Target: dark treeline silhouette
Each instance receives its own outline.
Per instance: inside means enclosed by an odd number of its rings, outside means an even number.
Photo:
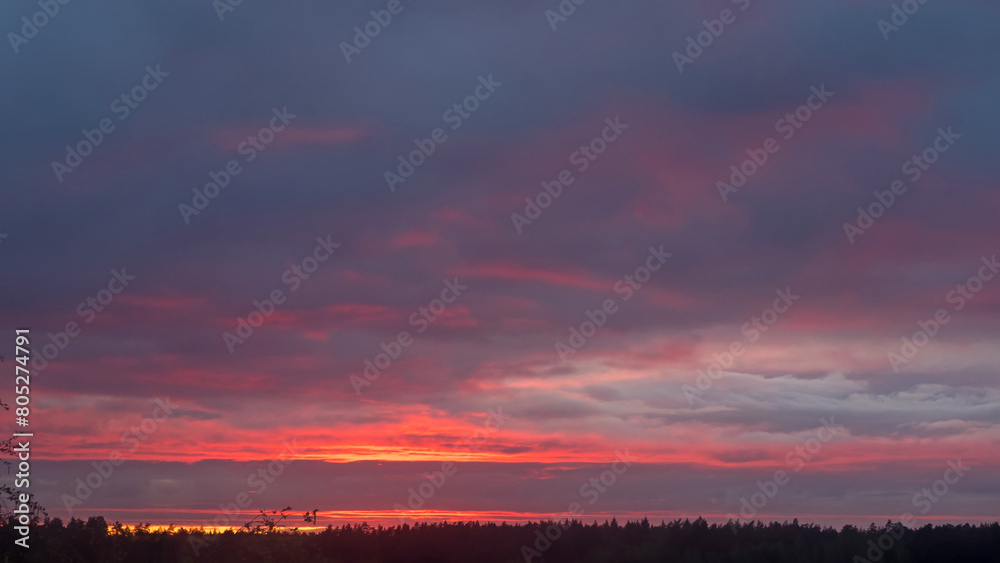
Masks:
[[[1000,524],[926,526],[909,530],[896,524],[860,529],[849,525],[839,529],[797,523],[750,523],[711,525],[701,518],[652,525],[646,520],[621,525],[614,520],[600,524],[546,522],[523,524],[442,523],[395,526],[347,525],[315,533],[256,526],[242,531],[204,534],[197,530],[150,531],[147,525],[129,529],[117,524],[109,526],[101,516],[84,521],[72,518],[66,526],[57,518],[33,527],[29,551],[12,546],[16,535],[9,523],[0,527],[0,559],[6,562],[124,563],[225,562],[434,563],[508,563],[530,561],[542,563],[844,563],[879,562],[896,563],[1000,562]]]

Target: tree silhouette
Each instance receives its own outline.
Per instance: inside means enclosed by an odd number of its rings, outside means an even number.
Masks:
[[[14,516],[13,511],[18,505],[19,496],[20,492],[9,484],[3,482],[0,486],[0,521],[9,522]],[[12,460],[17,458],[14,450],[15,446],[15,438],[11,437],[5,440],[0,441],[0,456],[7,475],[10,475],[14,464]],[[32,524],[48,518],[47,510],[34,500],[35,495],[31,494],[28,504]],[[0,399],[0,405],[5,411],[9,411],[9,406]]]
[[[865,527],[844,526],[841,530],[797,522],[733,522],[713,525],[701,518],[649,524],[648,520],[593,522],[535,522],[520,524],[467,522],[407,524],[385,528],[364,523],[327,526],[322,532],[308,533],[279,527],[287,509],[263,511],[240,529],[209,533],[213,547],[195,553],[188,540],[200,531],[181,528],[152,531],[147,524],[129,528],[117,523],[110,526],[103,518],[72,519],[64,526],[58,517],[38,526],[32,535],[32,550],[9,551],[14,532],[10,526],[0,526],[0,560],[29,563],[195,562],[400,563],[506,563],[523,562],[522,546],[539,546],[540,554],[529,559],[533,563],[862,563],[1000,563],[1000,523],[926,526],[913,529],[900,528],[899,522]],[[883,539],[890,530],[901,532],[891,545]],[[555,524],[562,532],[545,535]],[[306,522],[315,523],[312,510]]]

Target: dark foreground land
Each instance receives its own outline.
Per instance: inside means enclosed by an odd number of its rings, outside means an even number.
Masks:
[[[1000,562],[1000,524],[923,527],[909,530],[896,524],[860,529],[848,525],[841,530],[797,523],[710,525],[701,519],[650,525],[647,521],[619,524],[615,521],[596,524],[542,522],[523,525],[466,523],[426,524],[387,528],[362,525],[328,528],[321,533],[305,534],[295,531],[260,531],[214,534],[185,530],[152,532],[143,527],[133,530],[111,526],[99,517],[83,521],[74,519],[64,526],[57,518],[32,530],[29,550],[14,546],[15,532],[10,524],[0,527],[0,561],[57,563],[138,562],[226,562],[435,563],[509,563],[529,561],[544,563],[863,563],[959,563]]]

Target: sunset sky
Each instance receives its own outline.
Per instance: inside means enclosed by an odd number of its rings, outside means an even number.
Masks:
[[[211,2],[67,4],[31,37],[0,55],[4,125],[0,220],[2,368],[13,381],[14,328],[31,328],[32,490],[53,517],[100,515],[127,523],[241,525],[248,517],[216,518],[240,497],[246,512],[285,507],[322,512],[320,522],[561,518],[578,502],[584,519],[737,517],[758,492],[753,518],[867,525],[911,513],[919,523],[996,520],[1000,500],[1000,159],[1000,8],[985,2],[932,0],[894,26],[892,1],[589,1],[558,18],[559,2],[296,2],[278,5],[248,0],[219,14]],[[0,6],[4,31],[19,34],[38,3],[18,0]],[[356,37],[392,6],[398,10],[367,44]],[[920,492],[947,477],[946,494]],[[2,423],[16,432],[12,409]],[[13,405],[10,383],[0,398]]]

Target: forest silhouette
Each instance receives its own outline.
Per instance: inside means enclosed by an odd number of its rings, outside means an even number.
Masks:
[[[961,563],[1000,562],[1000,523],[926,526],[911,530],[894,523],[860,529],[849,525],[839,529],[797,522],[771,523],[754,522],[710,524],[703,519],[663,522],[654,526],[645,519],[620,525],[616,520],[586,524],[579,521],[523,523],[425,523],[387,527],[356,524],[307,533],[294,528],[283,528],[279,518],[266,514],[238,531],[212,532],[179,528],[152,530],[147,524],[129,528],[119,523],[109,525],[103,517],[72,519],[64,525],[57,517],[33,526],[31,549],[11,549],[16,535],[11,521],[0,527],[0,551],[3,562],[126,563],[224,562],[431,563],[511,563],[528,561],[542,563],[857,563]]]

